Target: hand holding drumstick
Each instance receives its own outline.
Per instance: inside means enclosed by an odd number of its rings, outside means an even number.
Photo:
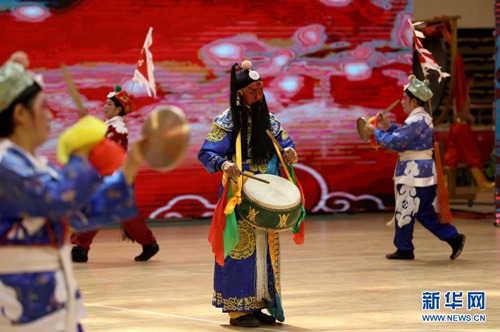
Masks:
[[[241,172],[235,162],[227,161],[221,166],[222,170],[226,175],[229,178],[238,176]]]
[[[230,161],[226,161],[222,166],[222,170],[226,175],[226,176],[230,178],[235,177],[241,175],[267,184],[271,183],[267,181],[248,174],[241,172],[236,164]]]

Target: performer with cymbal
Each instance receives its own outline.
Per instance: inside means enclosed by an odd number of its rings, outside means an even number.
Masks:
[[[134,202],[133,185],[136,174],[144,159],[141,150],[145,140],[133,145],[127,159],[120,169],[112,175],[103,179],[89,160],[89,151],[104,140],[104,123],[97,118],[86,116],[62,134],[60,142],[66,161],[62,171],[56,168],[44,158],[35,153],[35,149],[48,140],[52,115],[48,107],[42,83],[37,77],[29,75],[25,68],[29,63],[26,53],[17,52],[0,68],[0,213],[2,217],[0,224],[0,330],[4,331],[71,332],[82,331],[79,321],[87,315],[73,276],[70,254],[66,241],[68,226],[81,231],[90,230],[103,225],[123,221],[135,216],[138,212]],[[74,132],[86,134],[78,136]]]
[[[397,196],[395,216],[395,236],[394,243],[397,249],[395,253],[386,255],[387,259],[414,259],[414,247],[412,242],[415,219],[442,241],[446,241],[452,248],[451,260],[455,259],[461,254],[465,241],[465,235],[459,234],[454,226],[441,220],[437,191],[438,177],[433,154],[434,136],[434,129],[431,116],[423,108],[424,103],[432,97],[432,93],[425,82],[420,81],[413,74],[409,78],[409,83],[404,88],[403,98],[401,103],[405,112],[409,115],[400,129],[394,124],[390,123],[384,114],[379,113],[380,121],[384,129],[377,129],[367,122],[365,129],[367,137],[373,136],[378,144],[386,148],[400,152],[395,173],[395,182],[397,186]]]
[[[230,108],[214,119],[211,129],[198,155],[200,161],[209,173],[224,172],[224,179],[240,177],[241,170],[258,174],[270,174],[281,175],[281,165],[271,139],[266,133],[268,129],[284,149],[283,157],[286,163],[292,164],[297,162],[298,158],[294,148],[294,143],[275,116],[269,112],[264,95],[264,85],[258,73],[251,69],[251,61],[244,61],[241,66],[234,64],[231,71]],[[280,298],[281,294],[279,270],[279,242],[278,233],[269,233],[255,229],[248,223],[244,221],[235,209],[239,241],[223,260],[215,262],[213,305],[229,315],[231,325],[243,327],[256,327],[262,324],[272,324],[277,320],[284,321]],[[273,316],[268,316],[260,311],[266,307]],[[231,180],[225,186],[230,186]],[[272,270],[267,273],[267,267]],[[236,164],[241,163],[241,168]]]
[[[108,98],[104,106],[104,114],[107,119],[106,123],[106,138],[120,145],[126,152],[128,147],[128,130],[124,121],[124,117],[134,111],[133,101],[135,97],[126,93],[120,86],[116,86],[114,91],[110,92],[107,97]],[[147,261],[159,251],[159,247],[154,236],[151,231],[147,226],[142,216],[139,213],[136,217],[122,224],[124,231],[124,238],[128,238],[142,245],[143,251],[139,256],[135,257],[135,261]],[[71,237],[71,242],[75,245],[72,250],[72,258],[74,262],[87,262],[91,243],[99,231],[98,229],[87,233],[74,233]]]

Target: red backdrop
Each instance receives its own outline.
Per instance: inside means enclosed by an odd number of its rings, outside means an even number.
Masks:
[[[354,124],[359,116],[370,117],[402,96],[402,86],[410,71],[412,63],[411,40],[406,21],[412,14],[412,0],[289,0],[236,2],[232,0],[150,1],[41,1],[36,4],[11,1],[11,7],[0,9],[1,60],[6,60],[13,51],[20,49],[29,53],[33,70],[42,73],[46,82],[50,105],[55,115],[51,140],[39,151],[53,157],[58,136],[62,130],[76,121],[78,117],[59,68],[62,61],[68,65],[91,113],[101,117],[106,95],[118,83],[128,90],[144,39],[150,26],[154,28],[152,48],[158,97],[150,99],[142,88],[135,88],[137,110],[127,119],[132,138],[136,137],[147,114],[159,104],[171,104],[181,107],[187,114],[192,131],[188,154],[179,168],[164,175],[145,167],[141,172],[137,182],[138,205],[146,218],[211,216],[216,202],[221,174],[209,175],[197,160],[197,153],[211,125],[211,120],[229,106],[229,68],[235,62],[250,59],[264,80],[266,97],[271,111],[280,119],[296,144],[300,159],[296,172],[305,190],[307,210],[314,212],[390,209],[394,199],[392,177],[396,155],[387,151],[377,151],[359,139]],[[400,123],[405,117],[399,104],[391,113],[392,120]]]

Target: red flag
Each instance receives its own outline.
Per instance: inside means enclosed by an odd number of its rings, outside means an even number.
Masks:
[[[437,193],[438,197],[439,215],[441,224],[445,224],[452,223],[453,219],[449,203],[449,197],[443,174],[441,160],[439,151],[439,147],[434,132],[434,150],[435,164],[437,172],[437,177],[438,183],[437,187],[438,191]]]
[[[438,82],[441,82],[442,77],[450,77],[449,73],[441,72],[441,67],[437,63],[430,52],[424,48],[419,39],[420,37],[421,39],[425,38],[423,33],[419,31],[415,30],[414,26],[422,24],[422,22],[413,23],[409,18],[408,22],[412,30],[412,33],[415,45],[424,76],[428,76],[428,70],[436,70],[439,74]]]
[[[302,222],[299,227],[299,231],[298,233],[294,233],[293,238],[294,242],[298,245],[300,245],[304,244],[305,240],[305,220],[302,220]],[[298,180],[298,178],[294,176],[295,182],[301,194],[302,198],[302,202],[304,211],[305,211],[305,196],[301,185]]]
[[[231,186],[230,180],[228,180],[225,186],[221,196],[216,206],[213,217],[208,239],[209,242],[212,247],[212,251],[216,257],[216,261],[220,266],[224,266],[224,239],[223,232],[226,227],[226,215],[224,214],[224,210],[226,206],[228,198],[229,187]]]
[[[140,58],[137,65],[137,68],[134,73],[134,82],[139,82],[141,86],[145,88],[150,98],[152,92],[156,97],[156,89],[154,75],[154,66],[153,61],[152,54],[149,49],[152,44],[152,33],[153,29],[151,26],[145,40],[143,48],[141,51]]]

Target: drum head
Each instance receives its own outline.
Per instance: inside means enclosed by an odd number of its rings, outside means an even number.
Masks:
[[[363,117],[361,117],[357,119],[357,127],[358,133],[362,140],[366,142],[370,141],[369,140],[369,136],[368,138],[364,129],[365,125],[367,122],[365,118]]]
[[[245,183],[243,187],[243,191],[249,198],[255,202],[259,202],[259,204],[271,209],[286,209],[295,207],[302,201],[299,189],[291,182],[281,177],[268,174],[257,174],[256,177],[269,181],[271,184],[266,184],[249,178]]]
[[[182,160],[187,150],[189,139],[189,124],[183,112],[180,108],[173,106],[160,106],[150,113],[142,129],[142,133],[147,139],[146,143],[142,149],[146,162],[153,168],[160,171],[167,171],[176,167]]]

